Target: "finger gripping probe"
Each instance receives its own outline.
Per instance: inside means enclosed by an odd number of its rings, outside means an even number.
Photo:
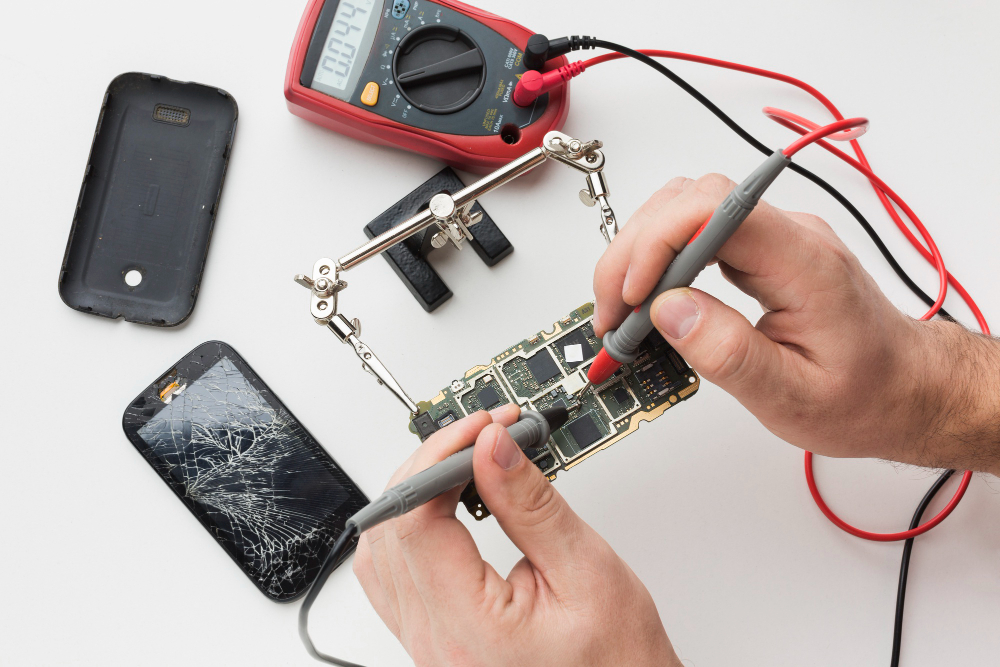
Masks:
[[[473,447],[467,447],[391,488],[350,518],[328,554],[299,609],[299,636],[310,655],[318,660],[342,667],[361,667],[361,665],[326,654],[317,649],[309,634],[309,611],[330,575],[360,534],[381,523],[406,513],[472,479],[472,461]],[[507,427],[507,431],[521,449],[545,445],[553,431],[563,425],[569,417],[569,411],[563,406],[540,411],[523,410],[517,422]]]
[[[348,529],[354,528],[359,534],[383,522],[406,513],[440,495],[473,479],[473,459],[474,447],[470,446],[456,453],[385,491],[382,495],[350,518],[347,522]],[[552,431],[562,426],[569,419],[566,407],[555,407],[539,412],[530,409],[522,411],[519,420],[507,429],[514,442],[523,450],[544,445],[548,440]]]
[[[311,656],[322,661],[343,667],[362,667],[354,663],[323,653],[317,649],[309,634],[308,621],[310,609],[333,570],[340,562],[361,533],[383,522],[408,512],[438,496],[473,479],[473,459],[474,447],[470,446],[385,491],[380,497],[352,516],[325,559],[299,610],[298,627],[300,638]],[[542,446],[548,441],[552,431],[562,426],[568,419],[568,410],[564,407],[555,407],[541,411],[523,410],[518,421],[506,429],[521,450]]]
[[[618,329],[607,332],[603,339],[603,346],[588,371],[587,377],[592,385],[597,386],[608,380],[623,363],[630,363],[637,358],[639,345],[653,329],[650,313],[651,304],[659,295],[669,290],[690,285],[753,210],[768,187],[791,161],[782,151],[777,151],[731,192],[715,210],[712,216],[696,233],[670,264],[665,273],[646,300],[630,314]]]

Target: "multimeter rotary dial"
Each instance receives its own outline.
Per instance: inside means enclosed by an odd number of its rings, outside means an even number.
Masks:
[[[411,105],[427,113],[446,114],[457,112],[473,103],[481,92],[486,82],[486,61],[481,49],[468,34],[454,27],[443,25],[426,25],[413,30],[400,41],[393,56],[392,73],[398,91]]]

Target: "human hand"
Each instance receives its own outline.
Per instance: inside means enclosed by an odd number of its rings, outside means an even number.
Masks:
[[[962,352],[980,345],[969,332],[954,324],[917,322],[892,305],[853,255],[824,221],[814,215],[786,212],[762,202],[718,253],[718,264],[726,279],[759,302],[765,312],[755,326],[739,313],[701,290],[682,288],[662,294],[652,305],[651,318],[662,335],[703,377],[733,395],[771,431],[792,444],[826,456],[875,457],[938,467],[989,469],[998,459],[984,460],[956,435],[958,426],[949,422]],[[594,284],[596,298],[595,329],[599,336],[620,324],[631,310],[648,296],[672,259],[736,184],[714,173],[697,180],[672,179],[637,212],[610,245],[596,268]]]
[[[456,489],[396,519],[377,526],[361,536],[353,564],[355,572],[375,610],[418,665],[506,666],[513,665],[679,665],[650,595],[632,571],[594,530],[578,517],[534,464],[527,460],[504,428],[518,419],[518,407],[508,404],[489,413],[478,412],[445,428],[429,438],[391,478],[389,487],[475,442],[474,469],[477,491],[504,531],[524,555],[505,579],[483,560],[468,529],[454,516],[461,489]]]

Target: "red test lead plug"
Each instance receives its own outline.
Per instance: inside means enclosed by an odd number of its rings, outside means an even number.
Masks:
[[[543,72],[531,70],[525,72],[515,88],[512,98],[514,103],[521,107],[530,106],[537,98],[553,89],[559,87],[585,71],[586,67],[582,61],[578,61],[554,70]]]

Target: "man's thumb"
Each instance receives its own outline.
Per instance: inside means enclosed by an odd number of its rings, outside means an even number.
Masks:
[[[650,313],[653,324],[669,343],[706,379],[739,399],[744,398],[747,391],[759,391],[773,375],[780,372],[783,348],[755,328],[742,314],[702,291],[689,288],[679,288],[660,295],[652,304]]]
[[[536,466],[527,459],[504,427],[494,424],[482,431],[475,446],[474,463],[475,482],[477,491],[506,534],[537,569],[544,570],[568,566],[586,552],[585,545],[595,533],[568,505],[565,500]]]

